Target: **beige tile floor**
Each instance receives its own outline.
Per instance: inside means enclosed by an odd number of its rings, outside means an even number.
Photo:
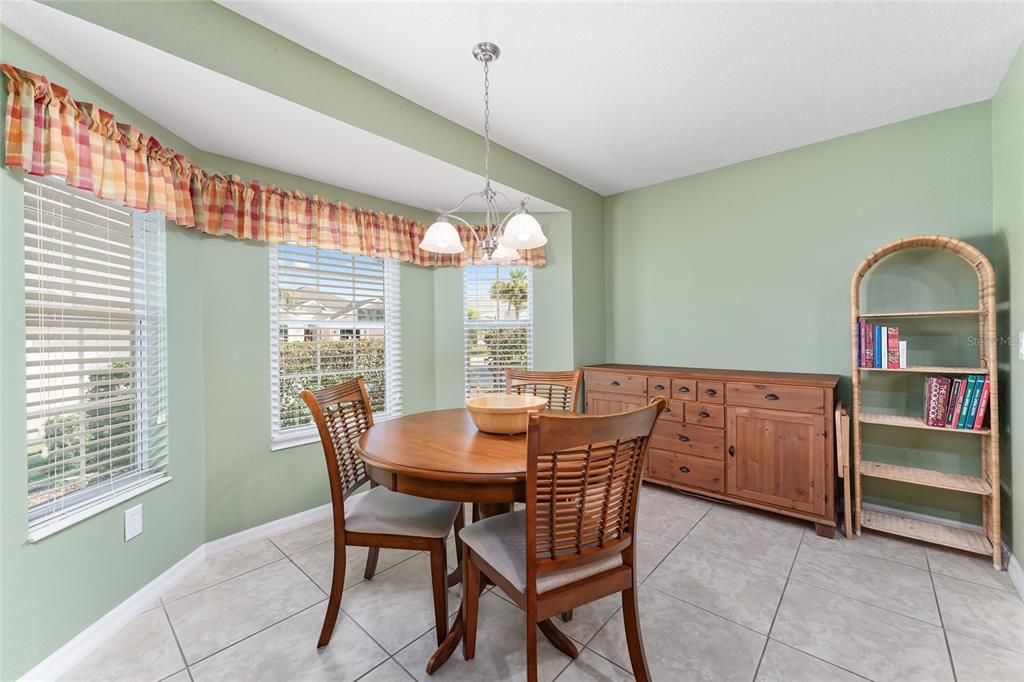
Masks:
[[[819,539],[809,525],[711,502],[646,485],[641,496],[639,554],[641,620],[650,667],[655,680],[825,681],[830,680],[972,681],[1024,680],[1024,607],[1005,573],[996,573],[985,559],[867,533],[853,541]],[[423,553],[383,550],[374,580],[361,579],[366,550],[351,550],[341,617],[330,646],[319,652],[315,648],[330,582],[332,544],[327,521],[214,556],[66,675],[67,680],[202,681],[359,680],[377,682],[426,678],[423,665],[434,648],[428,562]],[[618,600],[613,596],[579,609],[563,630],[579,644],[581,656],[573,662],[542,640],[540,679],[568,681],[631,679]],[[477,658],[467,663],[458,651],[432,680],[524,680],[523,614],[493,589],[482,597]],[[458,609],[459,587],[450,591],[450,609]]]

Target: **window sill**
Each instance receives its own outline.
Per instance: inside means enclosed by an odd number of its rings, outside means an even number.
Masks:
[[[66,514],[62,514],[53,518],[40,521],[29,527],[27,539],[29,543],[35,543],[137,496],[171,481],[172,477],[168,475],[163,475],[134,485],[86,505],[79,509]]]

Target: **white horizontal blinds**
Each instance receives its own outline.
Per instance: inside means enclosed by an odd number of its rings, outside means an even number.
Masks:
[[[299,393],[305,389],[313,390],[360,376],[365,380],[375,415],[383,416],[400,413],[401,407],[401,362],[398,266],[382,259],[303,247],[282,245],[271,248],[272,378],[272,437],[282,439],[312,430],[312,418]]]
[[[28,506],[30,522],[38,522],[101,501],[105,497],[164,474],[167,462],[167,393],[164,228],[162,213],[142,214],[108,204],[54,180],[24,178]]]
[[[464,280],[465,388],[467,397],[475,394],[505,392],[505,368],[532,368],[532,270],[527,266],[479,265],[464,268]]]

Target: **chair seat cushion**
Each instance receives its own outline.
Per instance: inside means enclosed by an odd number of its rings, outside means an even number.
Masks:
[[[438,501],[394,492],[379,485],[367,491],[348,497],[345,502],[345,527],[347,532],[367,533],[434,538],[445,538],[451,530],[460,505],[456,502]]]
[[[526,590],[526,511],[515,511],[484,519],[466,526],[459,534],[462,541],[521,592]],[[561,571],[538,574],[537,585],[538,593],[543,593],[582,579],[622,566],[622,553],[615,553],[585,565]]]

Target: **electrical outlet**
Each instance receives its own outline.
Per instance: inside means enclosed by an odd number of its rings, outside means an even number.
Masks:
[[[128,509],[124,513],[124,538],[126,542],[143,533],[143,512],[142,505],[140,504]]]

